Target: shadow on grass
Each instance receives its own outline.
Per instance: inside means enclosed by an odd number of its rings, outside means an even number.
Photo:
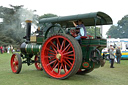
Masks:
[[[44,71],[40,71],[35,69],[36,70],[29,70],[31,69],[27,70],[29,69],[24,69],[24,71],[23,69],[19,75],[29,76],[32,77],[36,77],[44,79],[44,78],[47,79],[45,78],[52,80],[61,80],[59,79],[55,79],[48,76]],[[75,75],[68,77],[70,78],[64,79],[65,82],[65,80],[68,81],[86,81],[94,79],[96,79],[95,76],[91,76],[91,74],[87,73],[89,74],[81,75],[75,74]],[[62,80],[62,81],[63,81],[64,80]]]

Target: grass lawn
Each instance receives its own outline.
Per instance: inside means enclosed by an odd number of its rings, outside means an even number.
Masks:
[[[128,60],[121,60],[121,64],[114,64],[115,68],[109,68],[110,66],[110,64],[107,60],[104,67],[101,67],[85,75],[75,75],[65,80],[59,80],[51,78],[48,78],[44,72],[42,71],[37,71],[34,65],[28,66],[26,65],[28,64],[24,64],[22,65],[22,69],[20,73],[21,74],[16,74],[12,73],[10,65],[11,54],[0,54],[0,85],[128,85]]]

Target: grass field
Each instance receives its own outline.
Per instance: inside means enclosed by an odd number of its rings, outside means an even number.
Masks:
[[[20,74],[16,74],[12,73],[10,66],[10,62],[11,54],[0,54],[0,85],[128,85],[128,60],[121,60],[121,64],[114,64],[115,68],[109,68],[110,66],[110,64],[107,60],[104,67],[99,67],[101,68],[96,69],[90,73],[89,73],[85,75],[75,75],[65,80],[59,80],[51,78],[48,78],[44,72],[42,71],[37,71],[34,65],[28,66],[25,64],[22,65],[22,69]]]

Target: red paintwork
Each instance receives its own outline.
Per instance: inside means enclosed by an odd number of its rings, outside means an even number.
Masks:
[[[41,62],[43,66],[43,68],[47,73],[48,74],[53,77],[56,78],[60,78],[64,77],[69,74],[73,67],[75,62],[75,53],[72,43],[68,40],[70,39],[65,38],[64,36],[58,35],[57,36],[53,36],[48,39],[47,40],[44,44],[41,51]],[[62,56],[58,58],[57,55],[61,54],[60,55]],[[60,42],[60,38],[61,40],[63,42]]]
[[[13,54],[11,58],[11,68],[14,73],[16,73],[18,68],[18,59],[17,59],[15,54]]]

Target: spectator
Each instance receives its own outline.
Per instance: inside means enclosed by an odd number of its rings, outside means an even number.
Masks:
[[[3,53],[3,48],[4,47],[0,46],[0,51],[2,55]]]
[[[117,60],[117,64],[120,64],[121,57],[122,55],[120,49],[120,47],[117,47],[116,52]]]
[[[114,68],[113,64],[114,65],[115,54],[114,56],[114,49],[112,45],[110,45],[110,47],[108,51],[110,55],[110,59],[111,63],[110,68]]]
[[[10,53],[10,46],[8,46],[7,53]]]
[[[11,45],[10,49],[13,54],[13,46]]]

